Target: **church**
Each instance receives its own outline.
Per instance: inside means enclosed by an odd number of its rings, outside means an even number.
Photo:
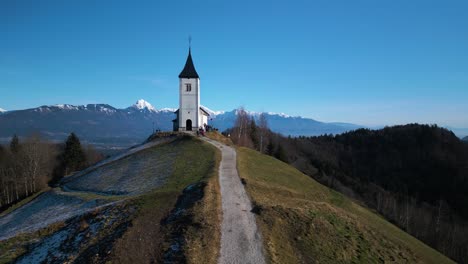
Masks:
[[[200,79],[198,74],[195,69],[191,55],[191,49],[189,46],[189,53],[184,67],[179,76],[179,108],[175,113],[177,118],[173,120],[173,131],[189,131],[196,130],[201,127],[205,127],[208,123],[209,113],[200,106]]]

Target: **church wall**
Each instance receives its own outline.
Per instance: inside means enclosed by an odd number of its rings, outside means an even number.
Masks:
[[[208,124],[208,116],[201,114],[200,113],[201,120],[200,124],[203,126],[205,124],[209,125]]]
[[[179,82],[180,104],[179,111],[179,129],[185,130],[187,118],[192,120],[192,126],[194,130],[199,127],[199,83],[199,79],[190,79],[182,78]],[[186,89],[186,85],[187,83],[191,84],[191,91],[187,92]]]

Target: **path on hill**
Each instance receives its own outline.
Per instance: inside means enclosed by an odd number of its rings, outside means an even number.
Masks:
[[[225,145],[213,140],[203,137],[202,139],[217,147],[222,152],[222,158],[219,170],[219,174],[222,203],[223,219],[221,229],[221,248],[220,257],[218,262],[223,264],[246,263],[265,263],[263,252],[262,240],[256,224],[255,217],[251,211],[252,207],[250,200],[241,182],[237,171],[236,162],[236,151],[231,147]]]

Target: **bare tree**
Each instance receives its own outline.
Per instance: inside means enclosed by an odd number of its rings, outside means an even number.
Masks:
[[[261,113],[259,117],[259,129],[260,143],[260,147],[259,151],[262,153],[264,153],[265,144],[264,143],[267,135],[268,129],[268,125],[266,115],[265,113]]]
[[[252,143],[249,137],[249,132],[250,118],[248,114],[243,107],[241,107],[236,111],[237,115],[233,132],[233,140],[235,140],[238,145],[247,147],[251,147]]]

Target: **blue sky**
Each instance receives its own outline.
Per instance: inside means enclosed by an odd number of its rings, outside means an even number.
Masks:
[[[287,1],[0,1],[0,108],[10,110],[62,103],[74,104],[107,103],[120,108],[129,106],[142,97],[157,108],[178,106],[178,76],[185,62],[188,46],[188,35],[192,35],[192,50],[194,62],[201,79],[202,104],[214,110],[229,110],[242,106],[253,111],[283,112],[292,115],[299,115],[323,121],[338,121],[369,125],[388,125],[412,122],[429,123],[468,128],[468,1],[435,1],[361,0]]]

